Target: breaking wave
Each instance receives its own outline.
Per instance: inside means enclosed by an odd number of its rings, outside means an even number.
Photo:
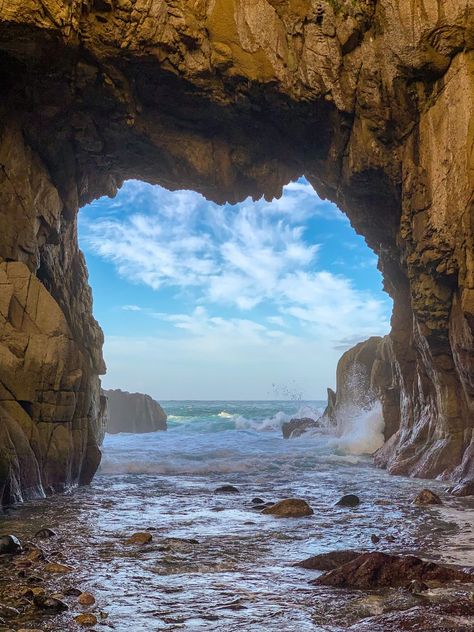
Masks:
[[[291,402],[230,402],[223,406],[221,402],[164,402],[164,406],[168,413],[168,431],[144,434],[128,434],[108,435],[104,443],[104,456],[101,469],[105,473],[154,473],[166,475],[196,475],[270,471],[283,473],[312,471],[325,463],[352,464],[367,460],[366,456],[376,450],[383,443],[383,424],[380,406],[378,402],[368,410],[347,411],[344,421],[335,426],[328,425],[295,439],[283,440],[281,429],[283,423],[293,418],[307,417],[318,420],[323,410],[324,402],[307,402],[295,404]]]

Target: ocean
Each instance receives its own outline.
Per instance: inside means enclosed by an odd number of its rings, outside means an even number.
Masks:
[[[373,466],[370,454],[380,443],[382,428],[379,408],[350,415],[339,427],[289,440],[282,439],[281,424],[293,417],[319,416],[325,402],[261,401],[161,401],[168,414],[169,431],[137,435],[130,434],[106,435],[102,465],[91,486],[25,505],[0,519],[0,530],[28,538],[38,527],[49,526],[60,534],[62,560],[76,569],[67,581],[96,595],[98,611],[105,613],[100,629],[141,632],[175,630],[339,632],[362,616],[383,612],[388,599],[412,599],[397,592],[377,598],[310,585],[317,572],[295,567],[294,563],[316,554],[340,549],[379,550],[420,555],[433,560],[474,565],[474,503],[444,494],[444,483],[391,476]],[[296,519],[281,519],[261,514],[251,502],[256,497],[271,502],[290,497],[304,498],[314,510],[314,516]],[[443,507],[421,508],[411,504],[418,491],[428,486],[443,496]],[[75,630],[72,611],[41,624],[41,630]],[[151,543],[141,547],[126,545],[126,539],[137,530],[152,533]],[[362,503],[352,510],[335,506],[339,498],[348,493],[358,494]],[[237,487],[239,494],[215,494],[215,490],[226,483]],[[377,545],[371,541],[372,534],[381,538]]]

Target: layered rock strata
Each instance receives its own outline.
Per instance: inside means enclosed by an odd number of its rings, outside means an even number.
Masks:
[[[28,364],[28,345],[15,345],[15,359],[24,369],[24,380],[38,385],[26,400],[2,389],[2,402],[13,402],[2,426],[3,501],[21,497],[21,490],[76,484],[95,467],[100,436],[98,375],[103,371],[100,331],[92,316],[90,294],[83,260],[76,243],[77,208],[100,196],[113,195],[125,178],[138,178],[172,188],[191,188],[218,202],[277,196],[287,181],[304,173],[320,195],[336,202],[379,256],[379,265],[395,305],[390,343],[399,398],[395,403],[400,422],[378,462],[394,473],[461,478],[473,473],[474,356],[473,85],[473,7],[465,0],[396,0],[171,0],[10,0],[0,5],[0,256],[5,263],[22,263],[44,288],[63,315],[74,351],[55,345],[48,360],[57,368],[55,382],[36,380],[41,368]],[[10,380],[10,332],[0,330],[0,383]],[[48,435],[65,434],[67,446],[50,449]],[[38,466],[23,472],[28,451],[36,450]],[[48,422],[37,414],[45,402],[49,405]],[[4,321],[23,333],[10,314]],[[76,381],[68,376],[76,370],[83,374]],[[2,285],[2,305],[10,292]]]
[[[108,405],[108,422],[106,428],[107,432],[113,434],[122,432],[135,433],[143,433],[159,431],[163,431],[167,429],[167,415],[158,402],[157,402],[148,395],[140,393],[131,393],[118,389],[113,390],[105,390],[104,394],[107,399]]]

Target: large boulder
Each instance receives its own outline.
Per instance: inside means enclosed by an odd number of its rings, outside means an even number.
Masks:
[[[324,574],[312,582],[317,585],[324,585],[342,588],[369,589],[406,586],[415,580],[422,582],[434,581],[441,582],[447,582],[456,580],[462,582],[470,582],[474,581],[474,575],[459,569],[443,566],[432,562],[428,562],[414,556],[402,556],[392,555],[380,552],[368,552],[360,555],[354,559]]]
[[[148,395],[140,393],[130,393],[119,389],[103,391],[108,403],[108,414],[107,433],[114,434],[122,432],[133,433],[143,433],[167,430],[167,415],[158,402],[157,402]]]
[[[329,426],[339,427],[349,418],[357,414],[361,411],[369,409],[378,401],[382,403],[385,426],[384,433],[386,441],[397,431],[400,423],[399,414],[399,391],[395,382],[394,361],[389,338],[372,337],[367,340],[359,343],[345,352],[338,361],[336,376],[336,392],[328,388],[328,402],[321,419]]]

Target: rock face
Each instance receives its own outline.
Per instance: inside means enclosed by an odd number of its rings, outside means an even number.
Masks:
[[[336,393],[328,388],[328,403],[320,421],[327,426],[337,427],[355,412],[369,408],[378,400],[382,402],[385,427],[384,432],[386,440],[390,439],[400,427],[400,393],[395,372],[396,368],[396,360],[393,355],[390,337],[373,337],[356,345],[344,353],[338,362],[336,376]]]
[[[129,393],[118,389],[103,391],[108,403],[108,422],[106,428],[107,432],[113,434],[122,432],[135,433],[143,433],[159,431],[163,431],[167,429],[167,416],[165,412],[158,403],[148,395],[140,393]]]
[[[413,556],[399,556],[378,552],[362,553],[353,560],[325,573],[312,582],[317,585],[323,585],[343,588],[370,589],[391,587],[392,588],[406,586],[412,581],[428,582],[426,581],[446,582],[453,581],[472,582],[474,576],[458,569],[442,566],[431,562],[427,562]]]
[[[386,289],[395,300],[389,343],[393,363],[393,405],[398,423],[377,462],[394,473],[465,478],[473,475],[474,362],[473,83],[473,8],[465,1],[396,0],[175,0],[9,0],[0,6],[0,226],[0,263],[23,265],[62,312],[63,324],[53,333],[33,334],[10,313],[2,319],[0,342],[2,503],[88,480],[99,460],[100,426],[99,374],[104,371],[101,332],[92,316],[86,270],[76,242],[77,209],[98,196],[113,195],[125,178],[138,178],[172,188],[192,188],[218,202],[234,202],[249,196],[277,196],[287,181],[304,173],[320,195],[336,202],[378,255]],[[25,336],[45,335],[55,340],[45,361],[31,362]],[[19,373],[23,370],[22,384],[37,384],[25,396],[6,387]],[[0,304],[8,306],[11,282],[2,282]]]
[[[284,439],[294,438],[300,436],[305,433],[312,430],[317,430],[321,428],[321,423],[317,420],[310,418],[294,418],[289,421],[282,424],[282,431]]]

